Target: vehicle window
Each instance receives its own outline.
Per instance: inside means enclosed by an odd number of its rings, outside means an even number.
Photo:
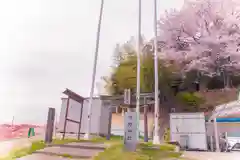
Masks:
[[[236,143],[233,147],[232,150],[240,150],[240,143]]]

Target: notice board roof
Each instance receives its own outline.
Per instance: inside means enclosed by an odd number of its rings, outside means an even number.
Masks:
[[[70,98],[80,103],[82,103],[83,102],[85,98],[81,96],[67,88],[68,89],[64,89],[66,90],[62,93],[68,96]]]

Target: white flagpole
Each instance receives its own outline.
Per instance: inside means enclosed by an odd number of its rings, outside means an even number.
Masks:
[[[140,113],[140,66],[141,68],[140,64],[142,63],[140,63],[141,47],[141,5],[142,1],[140,0],[139,1],[139,6],[138,11],[139,9],[138,18],[138,35],[137,52],[137,81],[136,98],[136,104],[137,120],[137,130],[136,137],[137,135],[137,140],[139,140],[139,129]]]
[[[85,139],[90,139],[91,120],[91,113],[92,105],[94,90],[95,80],[96,74],[97,60],[98,58],[99,44],[100,39],[101,25],[103,12],[104,0],[101,0],[101,4],[99,17],[98,26],[97,34],[96,45],[95,51],[94,62],[92,77],[91,89],[89,102],[88,111],[88,117],[87,130],[84,136]]]
[[[155,127],[153,141],[154,144],[160,144],[159,130],[158,122],[159,116],[159,101],[158,94],[159,96],[158,83],[158,51],[157,34],[157,0],[154,0],[154,38],[154,67],[155,83],[155,119],[154,121]]]

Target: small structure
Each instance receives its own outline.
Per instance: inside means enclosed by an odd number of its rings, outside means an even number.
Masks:
[[[80,138],[80,135],[86,133],[87,127],[87,118],[88,114],[89,100],[88,98],[84,98],[81,96],[68,89],[66,89],[63,93],[69,97],[67,98],[62,98],[62,103],[60,115],[60,118],[58,126],[58,132],[63,133],[63,139],[66,133],[74,134],[78,134],[78,138]],[[110,110],[108,108],[106,103],[103,104],[103,101],[98,97],[94,97],[93,99],[93,103],[91,119],[91,125],[90,132],[91,134],[102,135],[107,135],[108,133],[109,117],[110,113],[109,115]]]
[[[86,133],[87,129],[88,112],[89,102],[89,98],[85,98],[79,95],[68,89],[66,89],[63,93],[69,97],[66,98],[62,98],[62,103],[59,121],[57,128],[58,128],[57,132],[63,133],[63,139],[66,133],[77,134],[80,139],[80,135]],[[124,95],[115,96],[101,95],[98,97],[93,97],[93,104],[91,115],[91,124],[90,133],[93,134],[105,136],[111,134],[111,115],[116,109],[118,107],[123,105],[123,101]],[[140,105],[144,107],[141,108],[145,108],[146,104],[154,104],[153,98],[155,93],[141,93],[140,98]],[[136,106],[136,95],[132,95],[133,97],[132,106]]]
[[[170,138],[172,142],[178,142],[183,149],[198,150],[208,150],[207,145],[206,133],[205,118],[204,113],[200,112],[195,112],[197,113],[171,113],[170,116]]]

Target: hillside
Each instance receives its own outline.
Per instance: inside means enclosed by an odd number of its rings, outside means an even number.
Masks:
[[[212,108],[221,104],[227,103],[231,101],[237,100],[237,94],[238,96],[237,89],[235,88],[230,88],[232,89],[222,90],[212,90],[201,92],[198,93],[204,98],[206,102],[202,105],[201,104],[201,108],[208,108],[208,110],[210,110],[214,109]]]

